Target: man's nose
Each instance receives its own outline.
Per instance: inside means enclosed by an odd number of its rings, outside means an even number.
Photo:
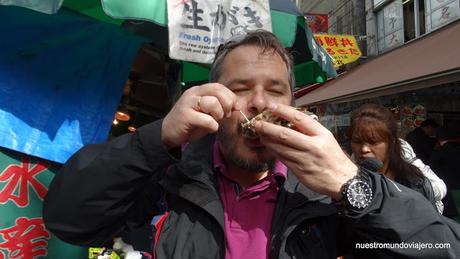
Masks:
[[[251,113],[257,114],[260,113],[265,110],[268,104],[267,96],[266,95],[264,91],[255,91],[251,94],[250,99],[248,102],[248,109],[249,109]]]

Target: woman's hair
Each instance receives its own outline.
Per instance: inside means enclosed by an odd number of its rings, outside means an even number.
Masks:
[[[381,142],[387,143],[388,148],[387,155],[389,163],[387,170],[390,170],[395,176],[395,180],[400,183],[407,186],[419,182],[424,179],[422,172],[416,167],[405,160],[404,159],[400,141],[397,132],[397,125],[393,115],[387,107],[375,104],[364,104],[353,113],[351,119],[351,135],[356,136],[362,141],[370,143]]]

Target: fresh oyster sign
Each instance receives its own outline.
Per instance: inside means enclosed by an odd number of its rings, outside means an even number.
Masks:
[[[218,48],[225,40],[233,36],[246,33],[249,31],[261,29],[271,31],[271,21],[269,4],[268,0],[201,0],[168,0],[167,4],[168,12],[169,44],[169,54],[172,59],[191,61],[202,63],[211,63]]]

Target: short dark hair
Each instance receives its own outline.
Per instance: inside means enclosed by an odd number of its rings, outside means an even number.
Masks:
[[[449,140],[453,140],[459,137],[460,137],[460,129],[459,125],[451,124],[452,125],[447,125],[437,128],[436,132],[436,136],[440,141]]]
[[[279,40],[273,33],[263,30],[250,31],[246,34],[234,36],[219,46],[218,50],[215,56],[214,62],[212,63],[209,82],[215,82],[219,79],[223,62],[228,53],[229,53],[238,46],[247,45],[259,46],[261,50],[260,54],[278,54],[283,60],[286,65],[289,75],[289,82],[292,90],[295,86],[295,77],[293,71],[293,60],[292,56],[284,47]]]
[[[436,128],[440,125],[437,122],[431,119],[427,119],[423,121],[420,126],[423,127],[429,127]]]

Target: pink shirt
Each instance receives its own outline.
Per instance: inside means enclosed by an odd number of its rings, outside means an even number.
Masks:
[[[226,259],[237,258],[265,259],[268,258],[268,253],[272,220],[274,210],[278,191],[280,186],[276,178],[285,180],[287,175],[287,167],[280,162],[276,162],[275,167],[273,172],[269,172],[268,176],[248,188],[243,189],[235,182],[229,178],[223,158],[220,151],[220,144],[216,141],[214,145],[214,155],[213,157],[214,167],[220,169],[219,180],[219,192],[223,203],[226,238]]]

